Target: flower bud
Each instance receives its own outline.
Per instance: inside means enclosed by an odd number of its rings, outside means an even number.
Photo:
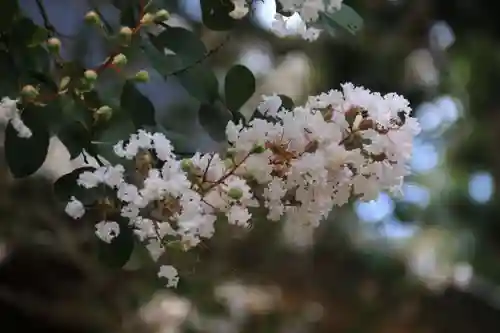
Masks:
[[[31,85],[27,85],[23,87],[21,91],[21,96],[23,100],[27,101],[31,101],[35,99],[39,94],[39,93],[38,89]]]
[[[85,16],[85,22],[86,22],[90,24],[96,24],[96,25],[100,24],[100,18],[98,14],[94,11],[89,11]]]
[[[126,56],[124,54],[120,53],[113,58],[112,63],[113,65],[122,66],[127,64],[128,60]]]
[[[194,165],[191,159],[183,159],[180,164],[181,168],[184,172],[190,172],[193,168]]]
[[[57,38],[53,37],[47,40],[47,46],[50,52],[57,53],[61,52],[60,51],[61,45],[61,41]]]
[[[125,26],[120,29],[119,34],[120,42],[125,45],[128,45],[130,42],[132,38],[133,32],[131,28]]]
[[[237,200],[241,199],[243,195],[243,191],[239,188],[232,188],[227,192],[228,196],[232,199]]]
[[[260,145],[255,145],[252,149],[251,153],[255,154],[259,154],[263,153],[266,149],[264,146]]]
[[[97,79],[98,75],[96,71],[92,70],[86,70],[84,73],[84,78],[89,82],[95,82]]]
[[[155,19],[155,15],[154,15],[150,13],[146,13],[141,19],[140,22],[143,25],[148,25],[154,23]]]
[[[147,71],[143,70],[137,72],[134,77],[134,80],[138,82],[148,82],[149,80],[149,73]]]
[[[99,119],[106,120],[106,121],[110,119],[112,115],[113,111],[112,108],[106,105],[104,105],[97,109],[95,113],[95,119],[97,120]]]
[[[160,10],[156,12],[154,17],[156,22],[162,22],[167,20],[170,18],[170,14],[167,10],[163,9]]]

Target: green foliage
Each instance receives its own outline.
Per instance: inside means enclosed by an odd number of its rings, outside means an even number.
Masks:
[[[246,67],[242,65],[236,65],[230,69],[225,78],[224,87],[227,108],[233,112],[233,113],[238,111],[250,97],[254,94],[256,86],[255,78],[250,70]]]
[[[29,106],[22,111],[21,118],[24,123],[32,132],[32,136],[28,138],[19,137],[17,130],[13,127],[12,122],[8,124],[5,134],[5,152],[8,165],[13,175],[17,178],[21,178],[29,176],[36,172],[43,164],[47,156],[49,144],[49,133],[43,115],[44,109],[39,107]]]
[[[341,9],[332,13],[320,13],[320,24],[324,27],[326,31],[335,36],[337,33],[355,35],[363,28],[364,24],[362,17],[351,7],[342,3]]]
[[[202,17],[204,25],[210,29],[216,31],[225,31],[229,30],[234,27],[237,21],[230,17],[229,14],[234,8],[234,4],[229,0],[200,0],[201,7],[202,13]]]
[[[154,107],[147,97],[146,97],[139,91],[134,83],[130,81],[127,81],[124,86],[122,91],[121,100],[121,106],[123,110],[127,112],[130,116],[132,121],[137,129],[143,128],[145,126],[155,126],[155,111]]]

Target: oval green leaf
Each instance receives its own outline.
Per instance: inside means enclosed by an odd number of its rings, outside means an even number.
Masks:
[[[233,113],[236,112],[251,98],[255,91],[256,83],[253,73],[246,67],[242,65],[235,65],[227,72],[225,79],[224,88],[226,101],[226,105]]]
[[[122,109],[127,111],[130,114],[132,121],[137,129],[142,128],[145,126],[153,126],[156,124],[155,119],[155,110],[153,105],[148,98],[141,93],[137,88],[135,84],[131,81],[127,81],[124,86],[122,91],[120,104]]]
[[[33,174],[41,167],[45,160],[48,152],[50,136],[47,127],[45,123],[40,115],[43,114],[43,108],[33,106],[29,106],[21,113],[21,118],[26,126],[31,130],[32,134],[31,138],[23,138],[19,137],[17,130],[13,127],[11,121],[7,126],[5,134],[5,151],[7,163],[11,172],[15,178],[22,178]]]

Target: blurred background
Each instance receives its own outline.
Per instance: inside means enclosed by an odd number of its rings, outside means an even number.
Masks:
[[[122,278],[133,280],[134,288],[122,289],[137,292],[141,301],[135,304],[141,318],[154,327],[153,332],[259,333],[354,332],[392,333],[495,332],[500,330],[500,207],[500,172],[500,26],[494,0],[344,0],[364,18],[364,28],[355,36],[323,36],[316,44],[293,39],[281,40],[265,32],[265,23],[250,25],[235,33],[236,38],[200,29],[197,0],[182,0],[171,7],[177,12],[168,22],[200,32],[209,50],[224,44],[209,61],[221,79],[232,65],[239,63],[251,69],[257,79],[257,93],[244,107],[249,113],[254,110],[262,94],[281,93],[289,96],[299,105],[309,96],[349,82],[383,93],[396,92],[409,98],[423,130],[416,140],[411,167],[413,174],[406,179],[402,198],[395,199],[382,192],[377,200],[369,203],[353,202],[350,206],[334,210],[330,218],[317,230],[296,230],[295,226],[258,223],[250,230],[220,230],[216,237],[198,250],[177,257],[175,253],[167,255],[180,272],[181,280],[177,289],[165,291],[143,274],[134,258],[127,267],[129,274]],[[153,80],[145,89],[156,106],[160,119],[172,118],[174,98],[190,99],[175,80],[157,81]],[[199,127],[178,125],[169,129],[190,140],[186,146],[209,150],[218,145]],[[60,13],[82,16],[92,6],[91,1],[78,7],[74,1],[44,1]],[[71,29],[73,22],[59,21],[54,13],[54,25],[59,29]]]

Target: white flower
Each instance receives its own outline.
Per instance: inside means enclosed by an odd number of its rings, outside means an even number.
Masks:
[[[65,212],[70,216],[75,219],[80,219],[85,213],[85,209],[83,204],[73,196],[72,196],[67,204],[65,208]]]
[[[111,243],[113,239],[117,237],[118,236],[120,232],[120,228],[117,222],[111,221],[102,221],[98,223],[97,223],[95,227],[96,231],[95,232],[98,237],[99,238],[103,241],[107,243]]]
[[[167,279],[168,281],[166,285],[169,288],[172,287],[176,288],[179,280],[178,272],[176,268],[170,265],[162,265],[160,268],[158,273],[158,277],[162,278],[162,277]]]
[[[19,111],[17,107],[18,100],[13,100],[8,97],[3,97],[0,103],[0,116],[5,118],[5,120],[9,122],[17,132],[20,138],[30,138],[32,135],[32,131],[24,123],[21,118]]]

